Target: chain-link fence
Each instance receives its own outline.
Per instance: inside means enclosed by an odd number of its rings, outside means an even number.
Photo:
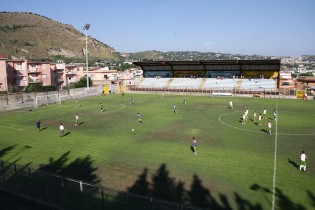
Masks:
[[[37,92],[27,93],[23,92],[7,94],[0,94],[0,111],[6,110],[17,109],[28,107],[35,107],[46,104],[59,103],[71,99],[82,98],[90,96],[102,94],[102,86],[95,87],[90,87],[89,89],[85,88],[81,88],[65,90],[56,91],[42,92]]]
[[[8,192],[26,198],[32,202],[37,202],[56,209],[93,210],[206,210],[179,203],[172,202],[126,192],[94,185],[74,179],[54,174],[49,173],[39,170],[34,170],[27,166],[20,166],[14,163],[7,163],[1,160],[0,165],[0,190]]]

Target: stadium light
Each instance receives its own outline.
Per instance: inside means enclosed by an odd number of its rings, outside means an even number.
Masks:
[[[87,32],[88,31],[91,25],[92,24],[88,24],[86,23],[83,28],[83,30],[84,30],[86,31],[85,36],[86,34],[86,63],[87,79],[87,89],[89,89],[89,78],[88,63],[88,41]]]

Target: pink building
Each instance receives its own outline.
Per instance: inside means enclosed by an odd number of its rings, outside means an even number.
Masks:
[[[55,84],[54,83],[52,80],[52,73],[50,67],[50,62],[28,62],[27,65],[28,83],[29,84],[42,84],[43,86],[47,86]]]
[[[13,60],[10,59],[6,60],[6,64],[7,84],[7,90],[20,90],[25,88],[29,83],[29,76],[27,68],[27,60],[19,59],[21,60]]]
[[[79,65],[67,64],[69,65],[65,65],[65,68],[66,82],[69,84],[78,82],[83,75],[84,75],[83,68],[84,68],[83,65]]]
[[[62,62],[57,63],[43,62],[30,62],[24,59],[9,59],[0,57],[0,91],[24,90],[29,84],[38,84],[45,86],[55,85],[60,90],[69,85],[78,82],[80,78],[86,76],[88,72],[84,71],[84,66],[80,64],[65,64]],[[94,85],[103,85],[107,84],[124,85],[131,85],[133,82],[133,71],[127,70],[123,72],[115,70],[109,70],[105,68],[97,68],[89,68],[89,77],[92,81]]]
[[[6,91],[8,89],[7,86],[7,79],[6,64],[6,59],[4,58],[0,58],[0,91]]]

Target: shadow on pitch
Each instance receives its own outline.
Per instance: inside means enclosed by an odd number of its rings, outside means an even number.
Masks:
[[[266,133],[269,134],[269,131],[265,129],[262,129],[260,130]]]
[[[49,159],[49,163],[40,165],[40,170],[48,172],[53,173],[59,174],[63,176],[69,177],[87,182],[91,183],[92,184],[96,184],[100,182],[100,180],[98,177],[95,173],[97,169],[96,167],[93,167],[93,161],[90,155],[88,155],[85,157],[81,158],[77,158],[69,162],[69,157],[70,151],[68,151],[56,159],[52,157]]]
[[[258,201],[252,201],[251,198],[245,198],[236,192],[233,193],[233,196],[228,197],[223,194],[213,195],[210,189],[206,188],[200,178],[195,173],[192,177],[192,181],[190,187],[184,187],[185,183],[170,176],[170,172],[164,163],[150,176],[149,169],[145,168],[133,185],[126,190],[130,193],[139,194],[156,198],[193,205],[199,207],[220,210],[242,210],[246,209],[257,210],[263,210],[263,205]],[[278,188],[275,189],[277,202],[276,207],[277,209],[298,210],[307,210],[303,205],[294,202]],[[266,187],[262,187],[258,184],[254,184],[249,188],[259,194],[259,196],[263,198],[265,203],[272,205],[270,193],[272,195],[272,190]],[[308,191],[308,196],[312,202],[311,205],[315,207],[315,195]]]
[[[17,144],[10,146],[0,150],[0,158],[4,157],[7,153],[14,149],[17,145]]]
[[[307,192],[307,193],[311,201],[311,204],[314,208],[315,210],[315,196],[312,192],[308,191]]]
[[[289,159],[288,158],[288,162],[295,168],[299,170],[299,165],[293,161]]]
[[[38,131],[40,131],[40,132],[47,129],[49,127],[44,127]]]
[[[63,135],[65,136],[70,135],[70,132],[67,132]]]
[[[195,150],[194,152],[194,147],[192,146],[190,146],[190,149],[194,154]]]
[[[296,210],[306,210],[306,208],[302,205],[294,202],[278,188],[275,188],[275,194],[277,201],[277,209]],[[260,193],[263,194],[264,198],[271,204],[270,198],[270,194],[272,194],[273,193],[271,189],[264,187],[261,186],[257,184],[253,184],[250,189],[251,189]],[[309,197],[313,196],[313,195],[309,193]],[[313,199],[314,202],[313,205],[315,202]]]

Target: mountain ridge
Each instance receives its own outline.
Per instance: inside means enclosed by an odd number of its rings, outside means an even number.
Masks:
[[[12,58],[24,58],[32,60],[48,60],[58,56],[68,58],[78,58],[83,60],[85,57],[85,44],[86,38],[84,34],[68,24],[63,24],[59,22],[37,14],[17,12],[0,12],[0,53]],[[89,58],[107,59],[116,60],[118,59],[115,49],[108,45],[89,36],[88,41]]]

